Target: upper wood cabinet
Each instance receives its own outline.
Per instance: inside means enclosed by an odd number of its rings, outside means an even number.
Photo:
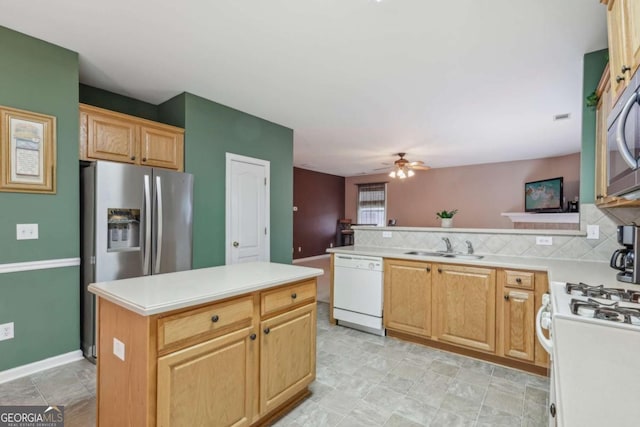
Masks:
[[[618,98],[640,65],[640,3],[636,0],[607,0],[607,15],[610,73],[612,92],[614,99]]]
[[[431,276],[431,264],[422,262],[393,259],[386,259],[384,267],[385,276],[384,283],[384,326],[388,328],[421,336],[431,337],[431,295],[432,291]]]
[[[495,305],[496,299],[496,273],[495,269],[455,265],[439,264],[433,278],[435,301],[435,335],[438,340],[492,353],[495,352],[496,313]]]
[[[131,116],[87,105],[80,104],[80,160],[105,160],[170,169],[180,171],[184,171],[184,130],[179,128]]]

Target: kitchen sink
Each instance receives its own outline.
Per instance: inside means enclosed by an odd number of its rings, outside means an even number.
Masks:
[[[452,253],[444,251],[410,251],[404,253],[408,255],[427,256],[437,256],[449,258],[470,259],[481,259],[484,257],[481,255],[470,254],[456,253]]]

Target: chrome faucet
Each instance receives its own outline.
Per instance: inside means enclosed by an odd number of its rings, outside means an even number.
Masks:
[[[450,241],[449,238],[445,237],[444,237],[441,239],[445,242],[446,246],[446,252],[453,252],[453,249]]]
[[[467,254],[473,254],[474,252],[474,250],[471,241],[467,240],[466,239],[467,249]]]

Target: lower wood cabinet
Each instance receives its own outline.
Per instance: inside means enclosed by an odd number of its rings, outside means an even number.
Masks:
[[[304,389],[311,382],[315,379],[315,370],[316,348],[315,341],[316,319],[316,304],[312,303],[261,322],[262,335],[260,345],[260,413],[267,413],[276,408]]]
[[[384,266],[384,324],[386,328],[426,337],[431,337],[432,312],[431,295],[431,264],[422,262],[392,259],[387,259]]]
[[[502,317],[503,317],[501,330],[503,335],[503,355],[531,362],[534,360],[534,339],[535,341],[534,325],[534,292],[517,289],[504,288],[501,306]]]
[[[218,337],[159,358],[158,362],[157,403],[157,426],[249,426],[252,420],[253,384],[255,370],[257,366],[256,335],[251,327]]]
[[[150,316],[141,316],[101,298],[98,299],[99,322],[98,389],[97,425],[107,427],[125,425],[145,427],[194,426],[236,427],[262,424],[307,395],[307,386],[315,379],[316,349],[316,279],[291,283],[201,306]],[[122,359],[113,353],[115,339],[121,342],[125,351]],[[264,301],[272,301],[267,307],[262,305]]]
[[[495,340],[496,320],[495,306],[496,284],[496,273],[495,269],[455,265],[438,264],[433,281],[435,300],[435,335],[438,340],[487,352],[495,353]]]

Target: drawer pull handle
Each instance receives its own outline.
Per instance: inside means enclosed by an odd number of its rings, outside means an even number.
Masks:
[[[440,268],[438,268],[438,273],[442,273],[442,269]]]
[[[214,323],[219,321],[219,317],[218,315],[214,315],[213,317],[212,315],[211,321]]]
[[[270,332],[270,327],[269,329],[268,327],[264,329],[264,333],[267,334],[271,333]]]
[[[431,268],[430,267],[426,267],[426,272],[431,272]]]
[[[142,159],[143,162],[146,162],[147,160],[146,156],[145,158],[144,156]]]
[[[131,156],[131,158],[130,158],[132,161],[136,159],[136,156]]]
[[[514,280],[516,280],[516,283],[520,284],[522,283],[522,279],[519,277],[518,277]]]
[[[504,300],[507,301],[509,301],[509,297],[510,298],[508,294],[505,294],[504,296]]]
[[[292,293],[291,296],[292,299],[296,299],[297,298],[297,294],[296,293]]]
[[[256,340],[257,336],[255,333],[253,333],[248,337],[252,340]]]

